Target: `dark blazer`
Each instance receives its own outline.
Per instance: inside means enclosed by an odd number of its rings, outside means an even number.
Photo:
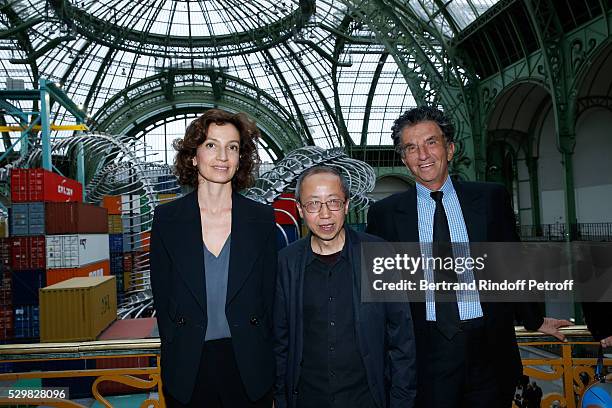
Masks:
[[[515,225],[515,220],[509,196],[501,184],[474,182],[462,182],[452,181],[461,206],[470,242],[497,242],[518,241]],[[482,303],[484,318],[488,341],[496,357],[501,381],[513,386],[522,373],[522,367],[514,329],[515,313],[522,318],[525,325],[529,330],[535,330],[541,326],[543,317],[538,305],[523,303]],[[416,187],[411,187],[407,191],[393,195],[373,204],[369,209],[367,231],[392,242],[419,242],[417,200]],[[417,363],[420,368],[426,363],[427,349],[429,345],[427,337],[425,302],[411,303],[412,314],[417,345]],[[419,377],[419,390],[422,382],[436,380]]]
[[[151,281],[161,343],[161,371],[163,384],[170,394],[182,403],[188,403],[193,392],[206,332],[207,321],[204,261],[200,214],[196,191],[167,204],[159,206],[155,209],[151,238]],[[226,304],[226,315],[231,333],[231,339],[239,372],[250,400],[258,400],[270,391],[274,381],[274,364],[271,316],[277,260],[276,237],[273,209],[234,193],[232,197],[232,218],[230,255]]]
[[[416,369],[414,337],[409,305],[408,303],[364,303],[360,301],[361,291],[360,244],[363,242],[382,241],[378,238],[346,227],[346,245],[349,245],[349,260],[353,273],[353,301],[358,345],[363,361],[370,389],[373,397],[379,407],[394,407],[409,408],[413,407],[416,393]],[[310,235],[280,251],[274,314],[274,329],[277,366],[277,379],[275,389],[275,402],[277,408],[295,407],[296,403],[303,349],[303,291],[308,247],[310,243]],[[390,375],[390,385],[385,378],[385,374]]]

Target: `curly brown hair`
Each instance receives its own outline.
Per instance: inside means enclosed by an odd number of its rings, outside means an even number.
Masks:
[[[257,149],[257,140],[261,135],[255,123],[244,113],[233,114],[219,109],[210,109],[190,123],[186,130],[184,138],[174,140],[173,147],[177,152],[174,161],[175,172],[181,185],[188,185],[197,189],[198,183],[198,172],[192,161],[196,154],[197,148],[206,140],[209,127],[213,123],[217,125],[231,124],[236,127],[240,135],[239,167],[232,180],[233,191],[238,191],[253,185],[254,181],[253,174],[259,162],[259,157]]]

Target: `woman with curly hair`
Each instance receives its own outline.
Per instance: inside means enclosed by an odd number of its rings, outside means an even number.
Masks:
[[[168,407],[271,407],[274,366],[271,338],[271,314],[276,268],[276,238],[273,208],[244,198],[238,191],[252,184],[254,169],[258,161],[256,143],[259,133],[254,123],[244,113],[234,114],[212,108],[193,121],[187,128],[185,138],[174,141],[176,171],[181,184],[193,186],[195,191],[179,199],[156,208],[151,235],[151,281],[160,336],[163,394]]]

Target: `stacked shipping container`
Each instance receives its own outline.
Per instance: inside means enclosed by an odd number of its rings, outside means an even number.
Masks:
[[[98,276],[110,274],[107,211],[103,208],[82,203],[82,186],[78,182],[42,169],[14,169],[11,173],[11,206],[9,223],[10,237],[0,243],[0,254],[4,262],[0,267],[11,270],[2,281],[0,292],[10,292],[13,336],[20,341],[39,338],[39,289],[76,276]],[[2,309],[0,305],[0,331],[2,331]]]
[[[108,213],[109,244],[110,256],[110,274],[116,277],[117,300],[119,304],[123,301],[124,295],[124,290],[123,245],[123,227],[121,215],[122,211],[122,196],[104,196],[102,202],[102,206],[107,209]]]

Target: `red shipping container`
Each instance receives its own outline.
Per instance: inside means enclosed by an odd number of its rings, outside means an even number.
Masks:
[[[101,276],[110,276],[110,260],[105,260],[103,261],[94,263],[77,268],[69,268],[47,269],[46,272],[46,285],[48,286],[69,279],[76,277]]]
[[[29,236],[27,237],[13,237],[10,242],[11,246],[10,251],[10,265],[13,270],[44,269],[46,261],[46,253],[45,236]]]
[[[11,270],[5,269],[0,275],[0,308],[5,307],[12,307],[12,281]]]
[[[282,193],[279,198],[273,202],[273,207],[282,211],[275,211],[275,219],[278,224],[283,225],[295,225],[295,224],[291,217],[284,212],[285,211],[292,215],[299,224],[299,217],[295,201],[295,197],[293,193]],[[288,198],[286,199],[279,199],[281,198]]]
[[[123,256],[123,271],[126,272],[130,272],[133,270],[134,266],[134,257],[133,253],[125,253]]]
[[[94,205],[74,202],[60,203],[45,203],[45,234],[104,234],[108,233],[108,217],[106,209]]]
[[[123,272],[130,272],[136,269],[142,270],[145,269],[149,269],[149,257],[148,252],[136,251],[138,252],[132,252],[124,253],[123,258]]]
[[[8,307],[0,306],[0,341],[4,341],[13,339],[14,335],[14,320],[13,311],[12,307]]]
[[[82,202],[83,191],[82,186],[79,182],[62,176],[58,174],[42,169],[13,169],[11,172],[11,198],[12,202],[33,202],[37,201],[52,202]]]
[[[108,210],[108,215],[122,215],[121,209],[122,205],[122,201],[121,196],[103,196],[102,206]]]
[[[156,318],[141,318],[133,319],[117,320],[98,337],[98,340],[137,339],[158,337],[157,329]],[[151,357],[122,357],[118,358],[96,359],[96,368],[100,369],[107,368],[126,368],[131,367],[136,368],[145,367],[149,367],[151,363]],[[102,395],[106,395],[136,393],[139,391],[131,387],[119,383],[107,382],[102,382],[98,388]],[[140,378],[147,378],[145,376]]]
[[[139,368],[150,367],[150,357],[122,357],[120,358],[112,358],[96,359],[96,368],[99,369],[126,368]],[[99,382],[98,389],[101,395],[112,395],[133,394],[141,392],[143,390],[120,383],[109,381]],[[148,379],[148,375],[134,375],[135,378]]]
[[[8,268],[10,264],[10,238],[0,238],[0,271],[3,267]]]

